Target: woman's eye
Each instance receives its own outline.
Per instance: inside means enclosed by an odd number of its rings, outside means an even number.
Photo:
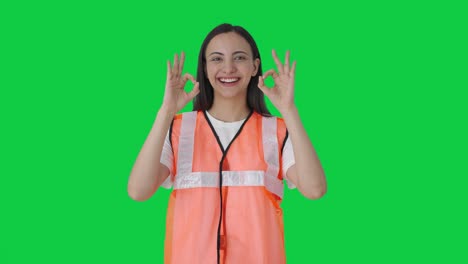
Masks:
[[[221,61],[221,58],[219,57],[214,57],[210,59],[212,60],[210,61],[216,61],[214,62],[218,61]]]
[[[244,56],[239,56],[235,57],[235,60],[244,60],[247,58]]]

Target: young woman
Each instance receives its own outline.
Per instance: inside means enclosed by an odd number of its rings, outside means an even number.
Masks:
[[[197,79],[187,73],[183,74],[185,55],[175,55],[173,64],[167,61],[167,77],[164,99],[152,128],[136,160],[129,179],[128,192],[133,199],[140,201],[149,199],[160,186],[173,187],[168,206],[165,247],[165,263],[286,263],[285,254],[281,202],[283,194],[283,178],[291,188],[296,187],[306,198],[319,199],[326,191],[326,181],[321,164],[301,122],[294,101],[294,81],[296,62],[290,63],[290,55],[287,51],[283,65],[274,50],[272,54],[277,67],[262,74],[260,54],[255,42],[249,33],[241,27],[223,23],[212,30],[202,44],[198,61]],[[272,117],[264,104],[264,93],[281,114],[282,118]],[[176,115],[193,98],[194,111]],[[269,75],[274,79],[274,88],[265,87],[264,81]],[[194,85],[191,92],[184,91],[185,83],[190,80]]]

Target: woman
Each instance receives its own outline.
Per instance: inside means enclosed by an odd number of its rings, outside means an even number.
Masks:
[[[278,71],[269,70],[263,76],[259,51],[251,35],[242,27],[223,24],[215,28],[208,34],[201,47],[198,62],[197,81],[190,73],[182,74],[186,55],[175,55],[173,65],[167,61],[167,77],[164,99],[151,131],[136,160],[129,179],[128,192],[133,199],[140,201],[149,199],[160,186],[175,188],[170,196],[167,219],[164,263],[285,263],[285,257],[281,203],[283,191],[283,178],[291,188],[296,187],[306,198],[319,199],[326,191],[326,180],[320,162],[301,122],[294,101],[294,79],[296,63],[290,64],[289,52],[286,53],[285,64],[281,63],[276,53],[272,52]],[[281,114],[283,118],[271,117],[264,101],[264,93]],[[176,115],[193,98],[195,111]],[[271,75],[275,83],[273,88],[265,87],[264,80]],[[189,79],[195,84],[191,92],[185,92],[183,88]]]

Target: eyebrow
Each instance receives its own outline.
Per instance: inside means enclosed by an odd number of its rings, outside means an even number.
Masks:
[[[211,53],[207,56],[216,55],[224,55],[223,53],[219,52],[213,52]],[[248,55],[246,52],[242,51],[237,51],[233,52],[233,55],[241,53],[247,55]]]

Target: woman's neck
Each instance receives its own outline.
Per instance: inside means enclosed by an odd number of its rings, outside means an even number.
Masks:
[[[212,107],[208,111],[213,117],[219,120],[226,122],[233,122],[245,119],[250,112],[250,110],[247,105],[247,102],[239,103],[238,101],[230,100],[214,100]]]

